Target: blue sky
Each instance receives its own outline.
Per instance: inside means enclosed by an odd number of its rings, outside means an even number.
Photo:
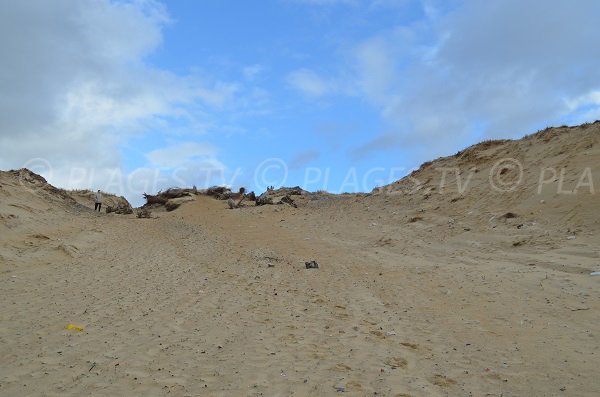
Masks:
[[[0,170],[28,166],[59,186],[70,188],[99,188],[120,194],[141,205],[141,193],[181,185],[202,187],[220,183],[262,191],[268,185],[300,185],[310,190],[363,191],[399,178],[425,161],[452,153],[486,138],[515,138],[550,125],[575,124],[600,119],[600,32],[596,27],[600,9],[598,1],[554,2],[535,0],[446,1],[438,0],[368,0],[162,1],[57,0],[49,1],[0,2]]]

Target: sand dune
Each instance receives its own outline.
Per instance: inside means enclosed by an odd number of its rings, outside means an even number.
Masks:
[[[229,209],[226,202],[199,195],[171,212],[155,210],[153,219],[139,219],[132,215],[99,214],[27,171],[0,173],[0,320],[0,396],[131,395],[214,396],[350,395],[355,396],[596,396],[598,389],[596,370],[600,364],[599,279],[589,273],[600,269],[599,202],[585,175],[588,167],[593,186],[600,189],[600,123],[577,127],[550,129],[517,141],[487,142],[425,165],[406,179],[368,194],[337,195],[305,193],[293,197],[299,208],[281,205]],[[317,260],[320,269],[305,269],[304,262]],[[81,325],[84,331],[66,330],[68,324]],[[540,174],[554,168],[556,177]],[[490,186],[494,179],[505,191]],[[558,190],[563,169],[563,192]]]

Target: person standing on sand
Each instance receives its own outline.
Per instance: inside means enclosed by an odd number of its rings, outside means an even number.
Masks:
[[[94,211],[98,210],[99,213],[101,209],[102,198],[102,195],[100,190],[98,190],[95,195],[95,207]]]

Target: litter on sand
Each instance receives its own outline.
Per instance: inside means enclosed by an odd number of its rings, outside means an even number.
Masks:
[[[315,269],[319,268],[319,264],[316,261],[312,260],[314,261],[306,262],[305,263],[306,269]]]
[[[69,330],[74,330],[80,332],[84,330],[84,327],[82,326],[77,325],[73,324],[68,324],[64,327]]]

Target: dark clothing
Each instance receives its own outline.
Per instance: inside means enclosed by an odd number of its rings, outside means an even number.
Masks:
[[[99,202],[95,203],[95,211],[97,210],[99,213],[101,209],[101,203],[97,203]]]

